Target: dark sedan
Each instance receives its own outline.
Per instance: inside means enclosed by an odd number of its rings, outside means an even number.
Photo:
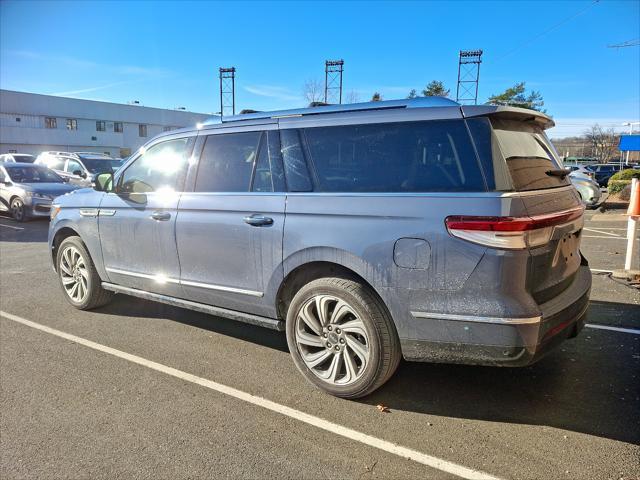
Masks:
[[[25,221],[33,217],[49,217],[51,204],[54,198],[77,189],[77,186],[67,184],[61,177],[48,168],[40,165],[25,163],[5,163],[0,166],[0,211],[9,211],[16,221]]]

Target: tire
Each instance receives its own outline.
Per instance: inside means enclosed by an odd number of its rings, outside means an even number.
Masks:
[[[22,199],[18,197],[14,197],[11,201],[10,206],[10,211],[13,218],[18,222],[25,222],[29,220],[28,214],[25,209],[24,203]]]
[[[314,280],[302,287],[293,298],[287,311],[286,328],[288,346],[296,366],[308,381],[331,395],[344,398],[357,398],[365,396],[377,389],[388,380],[398,367],[401,357],[401,348],[394,324],[386,308],[378,298],[368,287],[353,279],[332,277]]]
[[[106,304],[112,299],[113,293],[102,288],[101,281],[90,256],[84,244],[78,236],[70,236],[63,240],[57,249],[56,262],[56,268],[60,285],[66,299],[76,308],[82,310],[90,310]]]

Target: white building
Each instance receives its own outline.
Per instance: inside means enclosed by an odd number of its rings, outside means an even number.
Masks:
[[[154,108],[137,105],[120,104],[52,96],[4,90],[0,90],[0,153],[22,153],[37,154],[46,150],[65,151],[89,151],[107,153],[115,157],[126,157],[151,138],[164,131],[191,126],[208,118],[212,115],[184,111]]]

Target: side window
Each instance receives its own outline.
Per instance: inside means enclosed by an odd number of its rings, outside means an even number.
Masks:
[[[250,132],[210,135],[207,138],[200,158],[195,186],[195,192],[248,192],[257,155],[262,132]]]
[[[51,169],[63,171],[64,169],[65,164],[65,160],[63,158],[55,157],[49,157],[44,162],[47,167]]]
[[[305,192],[312,191],[313,189],[302,147],[299,130],[291,129],[280,130],[281,149],[283,160],[286,180],[289,191],[296,192]]]
[[[79,162],[78,162],[74,160],[67,160],[66,172],[71,173],[76,172],[74,171],[79,171],[83,172],[83,169]]]
[[[485,183],[465,123],[459,120],[447,121],[429,121],[309,128],[304,130],[312,164],[317,176],[317,191],[334,192],[428,192],[451,191],[486,191]]]
[[[270,164],[269,150],[267,140],[266,132],[262,137],[253,177],[252,192],[273,192],[273,182]]]
[[[118,193],[147,193],[162,190],[177,191],[182,190],[187,162],[189,138],[180,138],[182,139],[171,140],[154,145],[142,153],[121,175],[118,182]]]

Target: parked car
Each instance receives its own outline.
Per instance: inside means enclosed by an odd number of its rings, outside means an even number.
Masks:
[[[14,153],[4,154],[0,155],[0,163],[10,162],[31,163],[35,161],[36,157],[32,155],[28,154]]]
[[[70,153],[68,152],[45,152],[37,159],[36,163],[43,164],[54,170],[62,177],[72,184],[83,186],[91,186],[97,174],[105,172],[114,172],[120,165],[119,161],[106,155],[87,152]]]
[[[33,217],[49,217],[51,204],[54,198],[77,189],[77,187],[65,183],[61,177],[47,167],[30,163],[20,163],[13,162],[0,164],[0,211],[9,211],[16,221],[26,221]]]
[[[578,170],[568,174],[571,182],[578,192],[583,202],[588,207],[594,207],[600,203],[601,193],[601,189],[597,182],[590,176],[583,174]]]
[[[198,128],[172,131],[152,139],[116,172],[97,175],[94,190],[84,189],[54,201],[49,236],[51,258],[65,298],[77,309],[93,309],[108,302],[114,293],[136,296],[286,332],[293,362],[308,381],[334,395],[351,398],[364,396],[388,381],[401,360],[511,366],[528,365],[583,328],[591,284],[590,269],[580,250],[584,207],[544,132],[554,121],[540,112],[504,106],[462,106],[450,100],[434,97],[250,114],[211,120]]]
[[[583,165],[566,165],[565,163],[564,168],[570,169],[572,174],[576,173],[586,177],[593,178],[594,176],[594,172],[590,170],[587,166]]]
[[[609,164],[601,164],[591,165],[587,167],[587,168],[594,173],[594,180],[601,186],[605,188],[607,184],[610,177],[618,171],[620,170],[619,164],[607,163]]]

